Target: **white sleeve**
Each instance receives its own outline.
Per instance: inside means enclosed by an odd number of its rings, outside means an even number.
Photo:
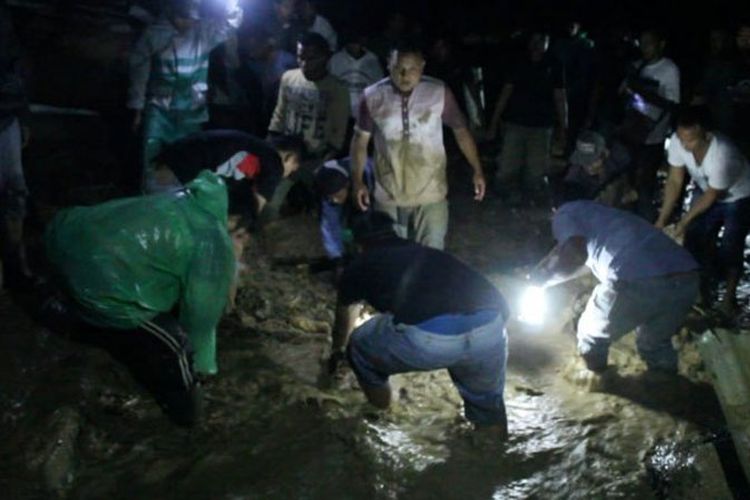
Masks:
[[[686,152],[682,146],[676,133],[673,133],[670,138],[669,145],[667,152],[667,161],[671,167],[684,168],[686,164],[685,157]]]
[[[726,190],[734,185],[743,173],[745,166],[745,161],[740,152],[736,148],[726,145],[717,156],[716,164],[712,165],[710,170],[707,176],[708,186],[714,189],[721,190]]]

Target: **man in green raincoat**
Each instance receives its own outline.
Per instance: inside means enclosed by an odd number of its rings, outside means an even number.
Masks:
[[[152,376],[146,376],[159,387],[150,387],[167,414],[180,424],[192,424],[197,417],[199,402],[199,386],[196,375],[217,373],[215,329],[227,303],[235,272],[237,248],[233,248],[235,236],[245,228],[237,227],[230,236],[227,219],[237,219],[231,213],[224,182],[212,172],[204,171],[182,190],[163,194],[115,200],[92,207],[77,207],[63,211],[52,220],[45,233],[45,246],[55,288],[62,293],[42,306],[43,318],[55,328],[64,328],[87,337],[106,338],[127,344],[122,350],[133,350]]]

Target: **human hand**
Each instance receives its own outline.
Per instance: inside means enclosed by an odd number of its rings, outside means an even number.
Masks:
[[[485,138],[489,141],[493,141],[497,139],[500,131],[502,130],[502,120],[498,120],[491,124],[487,130]]]
[[[331,353],[331,354],[327,362],[328,375],[333,376],[338,375],[346,364],[346,356],[344,351],[335,351]]]
[[[680,220],[674,227],[674,233],[673,233],[675,238],[682,238],[684,235],[687,228],[687,224],[684,220]]]
[[[370,204],[370,196],[369,191],[367,187],[364,183],[359,182],[355,182],[353,189],[355,198],[356,205],[361,211],[365,211],[369,208]]]
[[[478,201],[482,201],[485,195],[486,189],[486,182],[483,173],[480,171],[474,173],[473,177],[474,195],[474,200]]]

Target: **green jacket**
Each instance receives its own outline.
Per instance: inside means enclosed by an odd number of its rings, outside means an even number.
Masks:
[[[182,191],[171,193],[115,200],[92,207],[77,207],[63,211],[54,218],[45,234],[46,251],[56,276],[64,290],[73,298],[80,314],[87,321],[98,326],[120,329],[130,329],[177,306],[180,323],[187,333],[195,352],[194,367],[200,373],[217,373],[215,329],[225,307],[235,266],[231,241],[227,231],[227,192],[223,181],[211,172],[204,171]]]

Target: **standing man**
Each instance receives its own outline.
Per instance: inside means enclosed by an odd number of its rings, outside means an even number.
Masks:
[[[276,104],[268,130],[270,136],[281,134],[301,137],[305,146],[299,171],[280,184],[264,215],[264,221],[271,220],[279,216],[281,207],[295,183],[303,197],[313,199],[313,171],[326,161],[338,156],[344,145],[350,110],[348,89],[341,82],[329,73],[328,65],[331,55],[327,41],[318,33],[309,32],[302,35],[297,46],[298,69],[290,70],[283,74]]]
[[[28,129],[22,126],[20,119],[28,110],[28,104],[20,72],[20,46],[14,34],[10,12],[0,4],[0,268],[0,288],[4,287],[10,288],[23,285],[31,274],[26,260],[23,242],[23,231],[27,196],[28,192],[22,165],[22,149],[28,137]]]
[[[698,189],[691,207],[681,218],[677,224],[676,231],[678,235],[685,234],[685,246],[704,268],[704,279],[717,272],[712,262],[719,230],[724,227],[718,255],[719,272],[726,278],[726,290],[721,308],[729,317],[733,317],[737,310],[736,291],[742,272],[745,240],[750,229],[750,166],[746,158],[728,138],[708,129],[706,115],[700,108],[692,107],[679,112],[676,122],[677,132],[672,135],[668,151],[669,175],[666,183],[664,196],[656,227],[663,228],[668,222],[682,191],[686,170]]]
[[[342,49],[333,55],[329,64],[331,73],[347,85],[350,94],[351,110],[351,116],[356,120],[357,112],[364,89],[382,79],[384,75],[379,61],[376,55],[365,47],[365,36],[351,28],[345,35],[345,43]]]
[[[678,330],[698,294],[698,265],[688,252],[643,219],[630,213],[588,201],[576,201],[562,205],[552,219],[552,229],[557,245],[531,274],[531,279],[547,287],[578,277],[588,267],[599,281],[578,323],[577,331],[578,349],[588,369],[595,372],[603,372],[607,367],[608,350],[611,344],[632,330],[636,330],[638,351],[650,369],[670,373],[677,373],[678,359],[670,339]]]
[[[745,18],[738,23],[736,38],[737,57],[735,71],[734,80],[728,89],[732,103],[732,125],[730,129],[731,137],[746,156],[750,155],[750,18]]]
[[[133,130],[139,130],[142,126],[143,148],[143,187],[153,176],[152,160],[164,145],[199,130],[208,119],[206,96],[208,88],[208,56],[212,49],[225,41],[240,24],[242,19],[242,11],[235,1],[228,1],[224,20],[201,21],[198,9],[192,0],[170,0],[165,17],[147,28],[135,45],[130,56],[130,84],[127,107],[134,111]]]
[[[374,212],[363,216],[353,227],[355,241],[365,249],[344,271],[338,286],[338,301],[329,371],[335,373],[346,356],[371,404],[386,409],[391,403],[391,390],[388,379],[391,374],[447,368],[464,401],[466,418],[478,426],[491,426],[502,437],[507,436],[507,422],[503,394],[507,353],[506,321],[508,317],[507,305],[498,290],[482,276],[450,255],[397,237],[393,229],[393,221],[385,214]],[[379,313],[355,329],[354,322],[359,315],[361,301],[375,308]]]
[[[622,138],[632,149],[635,188],[638,194],[638,213],[652,223],[655,219],[655,210],[654,206],[657,183],[657,170],[663,164],[665,140],[669,134],[673,108],[680,102],[680,71],[672,60],[664,56],[666,41],[665,35],[658,30],[649,29],[641,32],[640,43],[642,58],[633,64],[630,75],[621,85],[621,93],[626,94],[628,98],[628,114],[626,120],[625,134]]]
[[[443,139],[443,125],[450,127],[463,154],[472,168],[475,200],[481,201],[485,193],[485,180],[475,142],[452,93],[443,82],[423,75],[425,62],[422,51],[414,45],[405,45],[391,52],[389,68],[391,76],[367,88],[361,101],[351,148],[354,192],[360,209],[365,210],[373,200],[375,210],[387,213],[396,221],[396,230],[399,235],[437,249],[443,249],[448,226],[447,180],[446,175],[447,160]],[[364,183],[363,174],[369,141],[374,134],[375,188],[372,194]]]
[[[518,204],[522,198],[527,197],[534,201],[542,201],[545,197],[546,175],[548,174],[554,129],[560,149],[564,148],[567,138],[567,101],[563,68],[559,61],[548,54],[549,36],[541,32],[533,32],[529,37],[526,56],[510,71],[497,102],[489,130],[490,138],[502,133],[502,150],[497,178],[498,190],[513,204]]]
[[[269,134],[300,135],[305,143],[305,160],[324,161],[335,157],[343,148],[349,114],[349,94],[345,86],[329,73],[328,64],[331,54],[326,40],[318,33],[305,33],[301,37],[297,47],[299,69],[288,70],[282,77],[276,105],[269,127]]]

